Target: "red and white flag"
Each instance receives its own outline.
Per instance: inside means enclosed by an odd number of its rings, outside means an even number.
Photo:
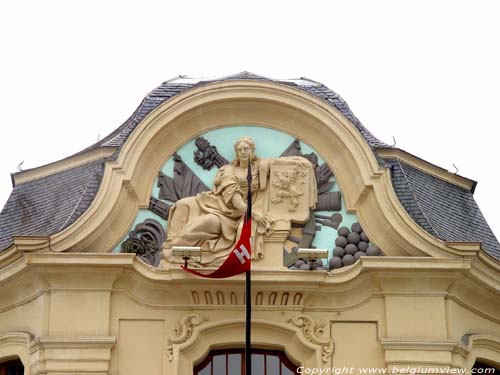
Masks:
[[[181,266],[182,268],[191,273],[198,276],[208,278],[228,278],[250,270],[251,266],[251,240],[250,242],[251,234],[251,217],[248,219],[246,218],[242,229],[240,237],[236,245],[224,262],[217,270],[208,274],[205,274],[192,269]]]

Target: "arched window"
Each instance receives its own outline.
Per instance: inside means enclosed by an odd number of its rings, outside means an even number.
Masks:
[[[0,363],[0,375],[23,375],[24,373],[24,367],[22,363],[19,359],[15,359]]]
[[[231,349],[229,350],[220,350],[210,352],[206,359],[194,368],[194,375],[240,375],[244,374],[245,364],[245,358],[244,349]],[[283,352],[266,350],[258,350],[254,349],[251,356],[252,360],[252,375],[292,375],[297,373],[297,367],[287,358]]]

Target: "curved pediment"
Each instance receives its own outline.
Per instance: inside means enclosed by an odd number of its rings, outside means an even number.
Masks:
[[[303,91],[269,82],[235,81],[209,84],[183,92],[155,109],[139,124],[125,142],[116,160],[107,164],[102,183],[98,193],[90,208],[71,226],[51,237],[51,248],[56,251],[111,251],[130,229],[138,210],[149,206],[152,189],[159,171],[176,151],[202,134],[226,127],[247,124],[269,129],[303,140],[305,144],[314,145],[314,150],[333,172],[344,199],[346,213],[355,213],[367,234],[387,255],[450,256],[461,246],[450,246],[432,236],[414,223],[401,206],[393,190],[388,169],[380,167],[373,151],[359,130],[336,109],[322,101]]]
[[[439,214],[433,222],[429,214],[432,205],[422,206],[426,196],[418,196],[412,189],[419,177],[410,182],[409,176],[397,177],[412,167],[451,186],[457,186],[467,192],[466,200],[472,200],[470,192],[475,184],[458,176],[448,176],[425,163],[413,163],[402,157],[403,152],[391,148],[379,141],[361,125],[340,97],[320,84],[293,84],[260,78],[234,76],[230,79],[189,85],[182,82],[168,82],[152,92],[129,120],[109,136],[75,156],[54,164],[14,176],[17,190],[23,194],[44,179],[64,179],[74,174],[78,165],[89,170],[84,172],[92,178],[78,190],[62,186],[59,196],[70,190],[76,192],[67,204],[60,205],[47,219],[50,234],[40,233],[35,242],[30,234],[18,233],[25,237],[15,237],[18,248],[38,250],[49,246],[52,251],[110,252],[118,249],[132,230],[137,237],[144,228],[136,228],[145,218],[158,219],[151,211],[166,219],[166,208],[174,201],[154,196],[159,172],[169,175],[177,151],[194,146],[197,138],[207,135],[219,150],[231,148],[236,136],[227,133],[230,129],[241,128],[254,137],[263,156],[277,157],[296,140],[306,153],[314,152],[322,166],[333,174],[334,186],[328,192],[341,191],[343,224],[330,221],[334,212],[319,213],[333,225],[348,226],[358,221],[369,240],[387,255],[400,256],[404,255],[447,257],[475,255],[480,248],[479,239],[494,248],[498,245],[487,225],[482,227],[487,239],[456,235],[456,231],[440,225]],[[194,174],[206,188],[211,188],[214,171],[207,172],[198,167]],[[233,157],[227,150],[220,155],[228,161]],[[186,154],[181,160],[193,164],[192,156]],[[321,244],[328,243],[323,230]],[[268,129],[269,134],[260,134],[260,129]],[[330,238],[332,250],[336,234]],[[468,229],[461,223],[455,223],[457,227]],[[160,204],[155,204],[153,198],[159,199]],[[413,199],[407,199],[409,190]],[[160,217],[159,224],[166,226]]]

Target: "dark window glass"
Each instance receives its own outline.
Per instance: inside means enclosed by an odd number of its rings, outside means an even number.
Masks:
[[[19,359],[15,359],[17,360],[11,360],[1,363],[0,364],[0,375],[23,375],[24,373],[24,367],[22,363]]]
[[[476,361],[474,364],[473,369],[475,369],[474,374],[496,375],[500,374],[500,368],[494,366],[494,365],[484,362],[480,361]]]
[[[194,368],[194,375],[242,375],[244,372],[245,362],[244,349],[231,349],[229,350],[221,350],[211,352],[204,361]],[[251,361],[252,359],[252,375],[293,375],[297,373],[297,367],[286,357],[284,353],[278,351],[256,350],[252,351]]]

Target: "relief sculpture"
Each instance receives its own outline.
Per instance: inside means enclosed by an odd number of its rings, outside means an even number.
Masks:
[[[295,167],[284,170],[274,170],[273,177],[272,186],[276,188],[274,196],[271,200],[271,202],[277,204],[287,200],[288,206],[288,212],[295,212],[299,203],[299,199],[304,193],[305,178],[306,174]]]
[[[305,223],[309,218],[311,210],[315,208],[317,200],[317,187],[314,168],[310,161],[300,156],[292,156],[264,159],[256,155],[256,143],[249,137],[242,137],[234,143],[235,158],[232,162],[219,168],[211,190],[201,192],[194,196],[179,199],[169,210],[167,229],[168,237],[163,247],[165,259],[170,262],[176,262],[171,252],[172,246],[200,246],[202,250],[202,259],[197,262],[199,266],[216,263],[222,260],[232,250],[242,226],[242,218],[247,208],[247,169],[250,162],[252,173],[252,179],[253,257],[262,257],[264,253],[264,238],[272,232],[280,222],[288,225],[292,222]]]

